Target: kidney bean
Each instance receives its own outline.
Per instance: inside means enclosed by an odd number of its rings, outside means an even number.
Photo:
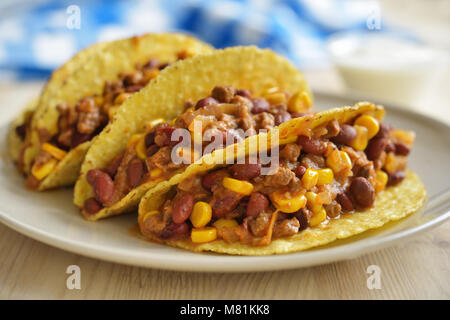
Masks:
[[[388,181],[387,185],[389,186],[393,186],[399,184],[405,177],[405,172],[403,171],[396,171],[390,174],[389,175]]]
[[[90,185],[93,186],[95,185],[95,180],[97,176],[103,173],[103,171],[98,169],[92,169],[87,172],[86,177],[87,180]]]
[[[194,198],[190,193],[186,193],[178,199],[176,203],[174,205],[172,213],[172,219],[174,223],[178,223],[179,224],[185,222],[189,217],[193,209],[194,203]]]
[[[243,89],[237,89],[235,93],[235,94],[246,98],[251,99],[251,94],[249,90]]]
[[[395,151],[395,145],[391,142],[390,142],[386,145],[385,150],[386,153],[393,152]]]
[[[399,155],[406,156],[410,153],[410,148],[406,143],[400,142],[398,142],[394,144],[395,148],[395,154]]]
[[[155,132],[153,131],[151,132],[149,132],[145,137],[145,145],[147,148],[154,144],[155,140]]]
[[[211,172],[206,175],[202,178],[202,185],[206,190],[213,191],[214,191],[212,187],[221,185],[224,177],[228,176],[228,175],[227,171],[223,170],[218,170]]]
[[[255,164],[235,164],[231,166],[230,170],[233,177],[234,178],[240,180],[249,180],[256,177],[260,175],[261,171],[261,165],[262,164],[259,163]]]
[[[214,104],[218,104],[218,101],[212,97],[207,97],[198,101],[195,106],[195,110],[205,107],[205,106]]]
[[[139,184],[141,180],[144,169],[144,167],[143,162],[139,159],[136,158],[131,161],[127,169],[127,177],[128,185],[132,188],[134,188],[139,185]]]
[[[101,171],[100,171],[95,178],[93,186],[94,187],[94,191],[96,198],[100,203],[104,204],[108,202],[111,198],[113,196],[114,190],[114,185],[113,181],[109,175]]]
[[[270,105],[267,100],[266,100],[263,98],[256,98],[252,100],[253,104],[253,109],[252,107],[251,111],[253,114],[257,114],[268,111],[270,107]]]
[[[344,124],[340,126],[340,130],[338,134],[334,137],[331,139],[334,143],[341,144],[349,145],[356,138],[357,134],[356,130],[350,125],[349,125]]]
[[[185,222],[177,224],[178,223],[172,223],[167,226],[159,235],[162,239],[166,239],[178,237],[187,234],[189,231],[189,227],[188,223]]]
[[[321,141],[322,140],[313,138],[311,139],[306,136],[299,136],[297,140],[297,143],[302,146],[302,148],[305,152],[310,153],[316,155],[323,155],[326,151],[326,144]]]
[[[309,224],[310,216],[311,218],[312,213],[309,209],[305,208],[302,209],[298,211],[293,214],[295,218],[299,221],[300,224],[298,232],[299,231],[301,231],[307,228]]]
[[[285,111],[284,111],[277,113],[274,117],[275,121],[275,125],[277,126],[291,119],[291,114]]]
[[[119,167],[122,160],[124,154],[122,152],[121,154],[115,157],[108,165],[106,169],[106,172],[112,177],[114,177],[116,175],[118,167]]]
[[[361,177],[357,177],[352,180],[350,187],[350,191],[357,204],[362,207],[366,208],[371,206],[375,200],[375,191],[371,184],[365,178]]]
[[[146,153],[147,156],[150,157],[156,153],[159,149],[159,147],[155,144],[151,145],[151,146],[147,148]]]
[[[341,206],[343,211],[345,212],[349,212],[354,210],[354,207],[352,202],[349,196],[345,193],[341,193],[336,196],[336,200]]]
[[[94,214],[101,210],[104,207],[94,198],[90,198],[85,201],[84,206],[85,211],[89,214]]]
[[[370,140],[369,144],[366,150],[366,153],[369,160],[373,160],[373,161],[377,160],[385,149],[389,141],[385,138],[375,138]]]
[[[392,128],[390,125],[383,123],[381,123],[379,129],[379,130],[375,138],[389,138],[389,133]]]
[[[162,63],[164,64],[160,64],[158,67],[159,70],[163,70],[171,64],[169,63]]]
[[[263,212],[268,208],[269,204],[267,197],[260,193],[256,192],[252,193],[248,202],[247,207],[246,213],[247,217],[255,217],[259,215],[259,213]]]
[[[294,172],[295,173],[297,177],[301,179],[305,173],[306,172],[306,168],[305,167],[300,165],[300,166],[297,167]]]

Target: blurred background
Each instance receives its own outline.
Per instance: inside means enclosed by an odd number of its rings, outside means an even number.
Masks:
[[[438,117],[449,109],[450,93],[448,84],[450,79],[449,59],[450,39],[450,0],[214,0],[132,0],[124,1],[116,0],[62,1],[50,0],[18,1],[2,0],[0,4],[0,100],[14,99],[25,102],[29,97],[37,94],[52,70],[64,63],[76,52],[94,42],[122,38],[146,32],[179,31],[191,34],[220,48],[237,45],[254,45],[270,48],[286,56],[302,70],[314,91],[356,94],[370,99],[395,102]]]

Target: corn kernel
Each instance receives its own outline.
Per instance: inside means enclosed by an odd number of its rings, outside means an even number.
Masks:
[[[217,239],[217,229],[214,227],[207,227],[205,228],[193,228],[191,232],[191,238],[192,242],[197,243],[203,243],[213,241]]]
[[[327,166],[331,168],[335,174],[339,173],[343,170],[347,170],[352,168],[352,165],[351,160],[348,154],[344,151],[340,151],[336,149],[337,150],[333,150],[327,158],[326,161]]]
[[[31,172],[33,176],[37,178],[39,180],[41,180],[50,174],[52,170],[56,167],[58,161],[57,160],[52,158],[47,162],[44,164],[39,166],[35,165],[33,165]]]
[[[120,105],[128,98],[133,94],[131,93],[127,93],[126,92],[119,94],[114,100],[114,105]]]
[[[288,104],[288,108],[289,112],[302,112],[306,111],[311,107],[312,103],[311,98],[307,92],[305,91],[300,91],[296,93],[289,99]]]
[[[217,229],[220,229],[226,227],[232,228],[238,226],[238,224],[236,220],[232,219],[222,219],[224,218],[216,220],[213,224]]]
[[[412,146],[415,139],[415,133],[411,131],[402,130],[398,129],[394,129],[390,131],[390,136],[397,140],[397,141],[406,143],[410,148]]]
[[[144,79],[148,81],[149,81],[154,78],[158,76],[159,72],[159,71],[155,69],[152,69],[148,71],[145,71],[144,75]]]
[[[140,133],[139,134],[135,134],[131,135],[128,141],[128,147],[133,146],[135,146],[139,141],[139,140],[143,139],[144,135],[145,134]]]
[[[324,168],[326,169],[322,169],[318,170],[318,175],[319,173],[317,184],[318,186],[332,183],[334,178],[334,175],[332,170],[328,168]]]
[[[145,160],[147,157],[146,150],[145,139],[143,136],[141,139],[140,138],[136,144],[136,148],[135,146],[136,152],[137,154],[140,159]]]
[[[62,160],[67,154],[67,152],[52,145],[48,143],[43,143],[41,148],[48,153],[58,160]]]
[[[304,174],[301,179],[303,185],[305,189],[310,189],[316,185],[318,181],[319,175],[318,171],[310,168],[308,168]]]
[[[225,188],[237,193],[245,195],[249,195],[252,193],[253,189],[253,185],[247,181],[243,181],[227,177],[225,177],[222,183]]]
[[[378,170],[376,171],[375,190],[377,193],[383,190],[384,190],[385,187],[388,181],[388,176],[385,172],[381,170]]]
[[[211,220],[212,216],[212,209],[210,205],[208,203],[200,201],[200,202],[195,203],[193,210],[190,216],[190,220],[195,228],[198,228],[206,226]]]
[[[313,227],[314,227],[325,221],[327,214],[326,215],[326,211],[322,206],[321,208],[317,213],[313,213],[313,214],[310,220],[310,226]]]
[[[307,205],[310,210],[314,213],[316,213],[320,211],[322,207],[322,205],[319,201],[319,198],[316,193],[312,192],[307,192],[306,195],[307,201]]]
[[[350,144],[351,147],[358,151],[364,151],[367,146],[369,138],[368,137],[368,129],[363,126],[355,125],[352,127],[354,127],[357,133],[356,137]]]
[[[399,162],[396,156],[392,153],[388,153],[383,167],[385,168],[388,173],[392,173],[396,171],[399,166]]]
[[[307,202],[307,199],[303,193],[298,193],[292,194],[291,192],[278,190],[274,192],[270,195],[271,200],[276,208],[285,213],[292,213],[296,212],[305,206]]]
[[[162,170],[160,168],[156,168],[151,170],[150,171],[150,177],[153,178],[157,178],[161,176],[162,174]]]
[[[282,92],[276,92],[264,96],[264,97],[270,104],[275,105],[279,104],[287,102],[286,101],[286,97],[284,93]]]
[[[362,126],[366,128],[368,131],[368,139],[370,139],[375,136],[378,132],[380,127],[379,124],[378,120],[371,116],[367,115],[363,115],[356,119],[354,123],[354,125]]]
[[[159,214],[161,213],[157,210],[154,210],[150,211],[144,214],[142,220],[144,223],[148,218],[149,217],[152,215]]]

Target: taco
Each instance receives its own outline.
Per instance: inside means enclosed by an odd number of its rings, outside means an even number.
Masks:
[[[212,141],[217,142],[217,149],[271,128],[292,118],[304,116],[310,109],[312,98],[302,75],[290,62],[269,50],[264,50],[253,47],[234,47],[178,62],[165,69],[153,83],[126,101],[113,120],[98,137],[87,154],[81,170],[81,175],[75,186],[74,202],[81,210],[86,219],[95,220],[135,209],[144,193],[159,183],[184,172],[192,158],[197,159],[203,154],[209,154],[214,149],[205,149]],[[187,134],[186,140],[191,141],[195,122],[203,126],[199,135],[205,139],[196,150],[193,146],[180,147],[180,137],[174,137],[179,130]],[[179,163],[172,160],[172,152],[190,161]]]
[[[423,205],[426,193],[423,185],[417,176],[407,169],[406,161],[415,137],[413,132],[396,129],[382,122],[384,111],[383,107],[364,102],[352,107],[343,107],[288,121],[278,126],[279,144],[279,150],[278,165],[270,169],[268,175],[261,175],[262,170],[269,164],[261,164],[261,153],[246,147],[247,152],[236,155],[244,161],[227,165],[220,164],[223,157],[219,153],[211,155],[209,161],[217,165],[205,165],[205,159],[193,164],[181,175],[164,182],[147,192],[140,202],[138,222],[141,232],[147,239],[190,250],[243,255],[263,255],[287,253],[308,249],[380,227],[390,221],[401,219],[414,212]],[[266,138],[261,135],[255,138],[271,139],[277,130],[271,130]]]
[[[79,172],[83,159],[93,140],[104,128],[122,103],[129,97],[143,88],[165,68],[171,63],[194,55],[211,52],[212,47],[189,36],[178,34],[148,34],[141,36],[112,42],[87,48],[83,58],[67,63],[71,65],[77,64],[77,68],[61,82],[57,76],[58,81],[51,79],[40,99],[39,104],[32,118],[29,137],[23,152],[23,159],[20,160],[27,175],[26,185],[31,189],[42,190],[73,184],[79,176]],[[53,86],[58,87],[57,91]]]

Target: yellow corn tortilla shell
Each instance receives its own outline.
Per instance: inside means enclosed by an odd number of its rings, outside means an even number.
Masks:
[[[212,242],[201,244],[193,244],[190,239],[178,240],[162,240],[152,234],[145,234],[149,239],[192,251],[205,251],[241,255],[265,255],[287,253],[305,250],[314,247],[327,244],[336,240],[346,238],[371,229],[380,227],[388,222],[400,219],[414,212],[422,206],[425,200],[426,194],[425,188],[419,178],[409,170],[405,179],[400,185],[389,188],[378,194],[373,208],[351,214],[344,215],[339,219],[332,219],[327,223],[314,228],[309,228],[292,237],[274,240],[268,246],[258,247],[235,243],[229,244],[222,240],[216,240]],[[305,128],[314,129],[327,124],[330,120],[335,119],[341,124],[345,123],[363,114],[369,114],[380,120],[384,117],[384,108],[367,102],[363,102],[351,107],[333,109],[318,113],[311,118],[306,117],[293,119],[280,125],[280,136],[287,137],[305,132]],[[201,164],[193,164],[187,168],[183,174],[178,175],[167,181],[161,183],[146,193],[140,202],[138,222],[142,231],[143,218],[146,212],[159,209],[175,186],[183,180],[192,175],[203,174],[218,166]],[[221,151],[210,155],[216,161],[220,160],[222,156]],[[254,149],[244,149],[245,153],[257,151]],[[237,153],[238,157],[244,155]],[[251,137],[246,140],[255,139]]]
[[[161,117],[167,119],[172,119],[184,111],[184,102],[189,99],[196,101],[209,95],[215,85],[231,85],[237,88],[244,88],[249,90],[257,96],[269,88],[276,87],[282,88],[292,92],[303,90],[309,91],[302,75],[289,61],[269,50],[264,50],[253,47],[235,47],[222,50],[217,50],[211,54],[196,56],[186,60],[177,62],[162,71],[158,77],[152,80],[151,84],[125,101],[113,119],[94,142],[87,154],[81,170],[81,174],[75,186],[74,202],[79,208],[83,207],[85,200],[94,196],[91,186],[87,183],[85,175],[91,168],[105,168],[111,160],[125,149],[129,137],[136,132],[143,131],[145,125],[149,120]],[[117,203],[85,218],[89,220],[95,220],[135,209],[145,192],[156,185],[161,181],[152,181],[141,185],[131,191]]]
[[[20,113],[13,121],[10,125],[8,133],[8,139],[7,137],[9,153],[14,162],[17,162],[19,157],[20,152],[26,140],[26,136],[24,140],[23,140],[17,135],[16,131],[16,127],[17,127],[23,124],[26,118],[30,112],[34,112],[37,106],[39,99],[35,98],[30,100],[23,109]]]
[[[30,164],[39,151],[40,146],[38,134],[39,128],[45,128],[52,136],[58,131],[57,122],[59,115],[56,106],[63,102],[75,104],[83,97],[99,94],[103,91],[105,81],[114,81],[120,73],[133,72],[137,63],[143,63],[152,58],[156,58],[162,62],[171,62],[176,60],[179,52],[185,50],[192,54],[210,53],[214,48],[192,37],[180,34],[168,34],[147,34],[142,36],[110,42],[100,47],[95,47],[88,60],[83,63],[70,77],[66,78],[64,85],[41,105],[33,120],[33,132],[31,136],[31,147],[27,150],[25,162],[29,170]],[[42,180],[38,188],[39,191],[74,184],[78,177],[82,162],[87,151],[95,138],[72,149],[47,177]]]

